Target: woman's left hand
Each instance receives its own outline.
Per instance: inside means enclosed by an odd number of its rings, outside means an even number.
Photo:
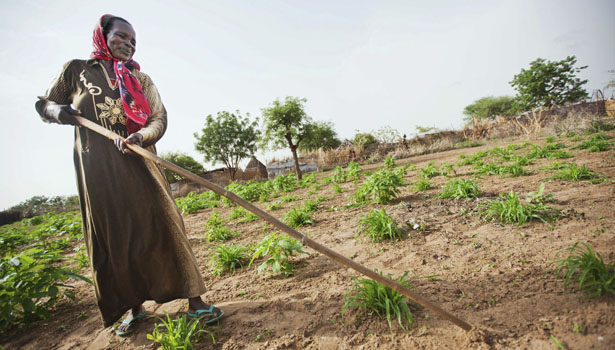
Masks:
[[[139,133],[138,132],[132,134],[125,139],[117,139],[114,141],[116,148],[124,154],[135,155],[136,155],[136,153],[129,149],[127,145],[125,144],[132,144],[140,146],[142,146],[142,140],[143,136]]]

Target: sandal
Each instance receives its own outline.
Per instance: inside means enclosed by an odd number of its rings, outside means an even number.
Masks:
[[[188,315],[189,317],[198,318],[204,318],[208,316],[209,315],[210,317],[205,320],[205,323],[208,324],[216,321],[223,317],[224,313],[224,311],[220,309],[215,307],[214,305],[209,305],[211,306],[207,309],[199,309],[193,312],[189,312]],[[218,310],[219,314],[215,313],[214,310]]]
[[[116,334],[123,337],[127,336],[134,332],[136,323],[141,319],[147,315],[146,311],[144,311],[135,316],[129,321],[125,319],[121,323],[128,326],[125,331],[121,331],[118,329],[116,330]]]

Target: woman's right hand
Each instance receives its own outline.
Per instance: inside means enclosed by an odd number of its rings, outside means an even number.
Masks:
[[[75,117],[78,116],[82,116],[81,112],[72,108],[70,105],[50,104],[46,106],[45,111],[46,114],[56,120],[61,124],[67,124],[76,126],[80,126],[80,124]]]

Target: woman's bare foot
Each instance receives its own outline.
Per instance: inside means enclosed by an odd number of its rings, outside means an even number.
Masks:
[[[139,305],[132,308],[122,322],[116,329],[116,334],[121,336],[125,336],[134,332],[134,328],[138,320],[143,317],[143,313],[145,312],[143,305]]]

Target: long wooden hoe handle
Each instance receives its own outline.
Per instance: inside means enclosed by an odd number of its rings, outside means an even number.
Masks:
[[[353,269],[364,275],[397,291],[414,301],[444,318],[452,322],[466,331],[470,330],[472,326],[459,318],[451,314],[400,284],[383,276],[324,246],[309,238],[285,224],[269,214],[233,193],[197,175],[161,158],[137,145],[127,144],[128,148],[145,158],[154,162],[163,167],[204,186],[214,192],[225,197],[252,212],[264,220],[293,237],[301,241],[305,245],[330,258],[339,264]],[[76,117],[81,125],[112,140],[124,138],[103,127],[82,117]]]

